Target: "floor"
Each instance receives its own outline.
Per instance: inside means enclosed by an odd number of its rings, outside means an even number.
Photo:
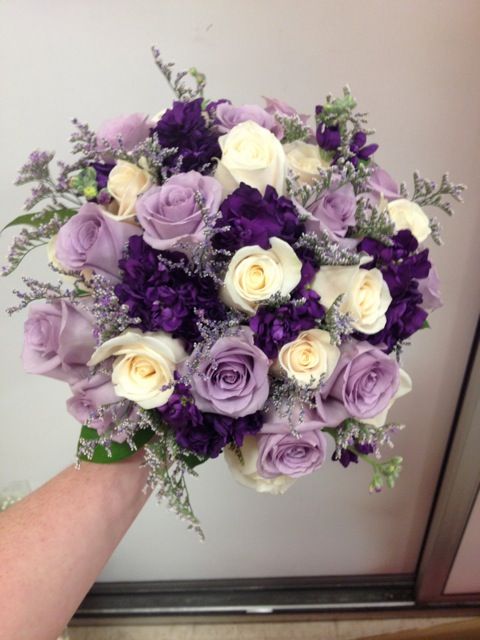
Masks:
[[[319,622],[277,623],[221,624],[209,625],[205,624],[146,626],[79,627],[70,629],[64,640],[228,640],[365,640],[379,635],[388,638],[382,634],[393,634],[390,639],[415,638],[429,640],[436,637],[451,640],[463,639],[474,640],[480,637],[480,618],[460,618],[409,618],[385,620],[350,620]],[[411,633],[406,636],[400,632],[408,630],[417,630],[429,628],[429,632],[418,635]],[[468,627],[467,635],[462,635],[455,630],[461,628]],[[434,633],[435,628],[442,630]]]

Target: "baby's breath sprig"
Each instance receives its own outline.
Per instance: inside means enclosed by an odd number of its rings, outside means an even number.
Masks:
[[[337,242],[333,241],[326,232],[322,232],[318,235],[312,232],[308,233],[303,233],[293,246],[298,249],[303,248],[311,250],[319,266],[348,266],[360,264],[360,255],[340,246]]]

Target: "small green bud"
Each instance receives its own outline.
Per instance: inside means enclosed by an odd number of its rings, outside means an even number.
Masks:
[[[88,185],[84,187],[83,192],[84,195],[87,200],[90,200],[96,197],[98,192],[96,186],[94,185]]]

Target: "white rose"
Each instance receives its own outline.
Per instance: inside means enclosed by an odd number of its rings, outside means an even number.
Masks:
[[[419,242],[424,242],[431,232],[428,217],[418,204],[403,198],[389,202],[387,206],[387,210],[393,223],[397,231],[405,229],[409,230]]]
[[[313,387],[318,386],[322,378],[326,381],[330,377],[338,362],[340,355],[340,351],[337,346],[331,344],[329,332],[318,329],[312,329],[301,332],[297,339],[284,345],[279,352],[278,361],[279,366],[287,373],[288,377],[296,379],[301,384]]]
[[[150,409],[161,406],[166,403],[173,391],[174,372],[177,364],[183,361],[187,355],[180,341],[163,332],[153,333],[143,333],[135,328],[124,332],[120,335],[105,342],[97,348],[88,363],[91,367],[110,357],[115,356],[112,372],[112,381],[116,394],[120,397],[124,397],[135,402],[144,409]]]
[[[366,423],[379,427],[386,424],[388,413],[395,401],[401,397],[409,393],[412,389],[412,381],[408,373],[404,370],[400,368],[399,372],[400,374],[400,384],[396,393],[386,408],[378,415],[365,420]]]
[[[290,245],[279,238],[270,238],[271,249],[266,250],[257,245],[243,247],[235,253],[229,264],[221,292],[221,297],[228,306],[242,310],[253,316],[258,305],[278,292],[285,297],[300,283],[302,263]]]
[[[288,166],[297,177],[300,182],[311,185],[315,179],[319,179],[319,171],[322,169],[329,169],[330,163],[321,155],[319,146],[301,141],[296,141],[284,145]]]
[[[235,126],[226,134],[218,138],[222,154],[216,170],[214,176],[222,185],[225,196],[231,193],[243,182],[258,189],[263,195],[267,185],[273,186],[277,191],[279,195],[283,195],[285,191],[286,165],[285,152],[278,138],[271,132],[252,121],[245,121]]]
[[[107,213],[110,217],[123,220],[135,217],[135,205],[138,196],[149,188],[151,184],[151,179],[148,171],[136,165],[120,159],[110,173],[108,178],[107,189],[110,194],[118,204],[118,212],[116,215]]]
[[[386,323],[386,318],[385,314],[392,300],[388,287],[383,278],[381,271],[375,268],[368,270],[360,268],[360,264],[352,266],[323,266],[317,273],[312,283],[311,288],[320,295],[322,304],[328,309],[339,296],[344,295],[339,310],[350,315],[353,327],[360,332],[367,334],[373,334],[383,329]],[[366,257],[361,260],[362,263],[370,261],[370,257]]]
[[[255,489],[257,492],[278,495],[285,493],[295,482],[295,478],[282,475],[269,479],[262,477],[257,470],[258,448],[255,436],[246,436],[243,445],[240,450],[243,458],[243,465],[236,453],[229,447],[224,448],[224,456],[232,474],[239,483],[249,488]]]

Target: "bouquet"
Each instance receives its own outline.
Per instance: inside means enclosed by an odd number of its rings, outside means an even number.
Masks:
[[[393,486],[401,470],[402,458],[381,459],[380,450],[402,426],[386,420],[393,403],[411,389],[411,380],[398,361],[412,334],[429,326],[428,314],[441,305],[437,272],[429,260],[428,238],[440,243],[439,223],[424,211],[431,206],[452,214],[448,196],[460,202],[463,186],[451,183],[446,173],[438,184],[414,174],[412,196],[375,162],[376,145],[348,87],[338,99],[328,95],[311,119],[280,100],[265,98],[265,105],[234,106],[228,99],[206,99],[204,75],[194,69],[176,74],[153,47],[154,60],[175,94],[174,103],[153,117],[137,113],[108,121],[96,131],[74,118],[71,138],[73,162],[58,162],[58,170],[52,174],[53,153],[35,150],[21,169],[16,184],[34,183],[23,214],[8,224],[25,226],[12,244],[3,274],[10,274],[33,248],[44,246],[56,283],[24,277],[25,290],[15,292],[20,302],[8,312],[28,307],[22,356],[25,371],[65,381],[72,391],[66,409],[81,425],[76,461],[115,462],[142,449],[149,472],[147,484],[202,536],[201,529],[189,502],[186,479],[200,464],[223,453],[236,480],[263,493],[282,494],[300,477],[319,471],[328,459],[346,467],[361,460],[372,466],[371,492]]]

